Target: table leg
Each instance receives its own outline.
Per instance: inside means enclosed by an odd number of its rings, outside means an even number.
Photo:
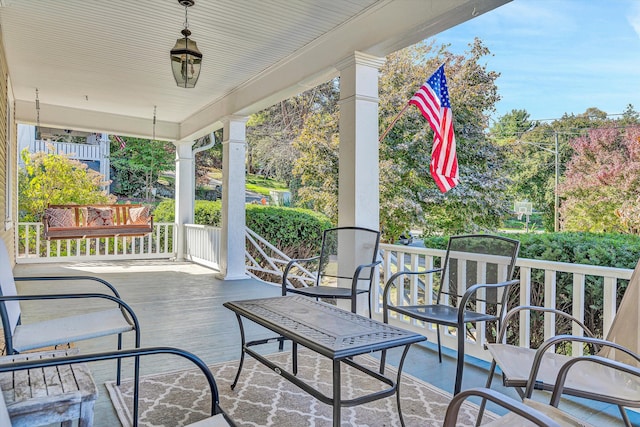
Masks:
[[[239,324],[241,339],[241,354],[238,369],[234,380],[231,386],[232,391],[236,387],[243,365],[245,353],[245,334],[241,317],[238,313],[236,316]]]
[[[333,427],[340,427],[341,423],[341,379],[340,360],[334,360],[333,363]]]
[[[402,427],[406,426],[405,425],[402,414],[400,396],[400,391],[401,377],[404,361],[409,349],[411,344],[405,345],[405,347],[401,358],[399,364],[397,374],[396,387],[396,391],[395,389],[397,403],[398,411],[400,422]]]

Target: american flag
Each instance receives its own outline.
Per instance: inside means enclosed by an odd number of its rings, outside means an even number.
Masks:
[[[126,143],[120,136],[116,135],[114,135],[114,137],[116,140],[116,141],[120,143],[120,148],[121,150],[125,148],[126,147]]]
[[[429,122],[431,128],[434,132],[434,141],[430,166],[430,171],[439,189],[444,193],[456,186],[459,182],[458,167],[455,138],[453,126],[453,120],[443,63],[438,69],[425,83],[410,100],[409,104],[415,105]]]

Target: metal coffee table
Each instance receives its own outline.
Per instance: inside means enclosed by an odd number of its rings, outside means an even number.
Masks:
[[[404,427],[398,390],[404,361],[411,344],[426,340],[422,335],[382,323],[300,295],[227,302],[223,305],[236,313],[240,329],[242,344],[242,351],[238,369],[232,388],[236,387],[243,365],[245,353],[249,355],[322,402],[333,406],[333,426],[340,426],[341,416],[341,407],[355,406],[390,396],[395,394],[401,423]],[[297,377],[297,345],[301,345],[332,360],[333,364],[333,396],[327,396]],[[388,385],[387,389],[345,401],[341,397],[341,363],[344,363]],[[389,349],[404,346],[403,353],[398,367],[397,378],[394,380],[355,362],[353,356]],[[293,343],[292,372],[288,371],[257,353],[250,347],[289,339]],[[275,338],[246,342],[242,318],[250,320],[278,334]]]

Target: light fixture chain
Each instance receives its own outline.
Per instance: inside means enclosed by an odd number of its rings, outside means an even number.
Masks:
[[[188,29],[188,5],[185,5],[185,21],[184,25],[185,29]]]
[[[155,142],[156,136],[156,116],[157,106],[154,105],[153,124],[152,137]]]
[[[40,126],[40,106],[38,89],[36,87],[36,101],[35,99],[36,107],[37,123],[38,129]]]

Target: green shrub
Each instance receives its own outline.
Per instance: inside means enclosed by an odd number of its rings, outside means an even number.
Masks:
[[[246,205],[246,225],[252,230],[292,258],[304,258],[315,254],[319,251],[323,230],[332,226],[330,220],[323,215],[306,209],[252,205]],[[221,202],[196,200],[194,210],[194,222],[199,225],[221,226]],[[154,212],[154,221],[159,222],[173,222],[175,217],[175,200],[165,200],[159,204]]]
[[[254,205],[247,205],[246,225],[292,258],[303,258],[319,253],[323,230],[332,227],[330,220],[325,216],[310,210],[298,208],[277,207]]]

